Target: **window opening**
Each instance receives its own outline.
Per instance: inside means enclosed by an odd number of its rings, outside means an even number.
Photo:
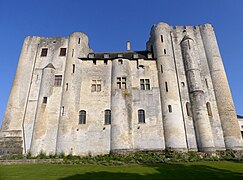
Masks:
[[[43,97],[43,104],[46,104],[47,102],[47,97]]]
[[[164,54],[166,54],[166,49],[164,49]]]
[[[120,89],[126,89],[126,77],[117,77],[117,88]]]
[[[73,68],[72,71],[74,74],[75,70],[75,64],[73,64]]]
[[[191,116],[190,117],[192,116],[191,106],[189,102],[187,102],[186,105],[187,116]]]
[[[48,50],[48,48],[42,48],[41,55],[41,57],[43,57],[47,56]]]
[[[145,123],[145,111],[141,109],[139,110],[138,111],[138,123]]]
[[[66,56],[66,48],[60,48],[60,54],[58,55],[62,56]]]
[[[161,41],[163,44],[163,35],[161,35]]]
[[[62,82],[62,75],[55,75],[54,86],[61,86]]]
[[[150,80],[148,79],[140,79],[140,89],[143,90],[150,90]]]
[[[165,87],[167,93],[168,91],[168,86],[167,82],[165,82]]]
[[[168,105],[168,109],[171,114],[172,111],[172,106],[170,105]]]
[[[105,123],[106,125],[111,124],[111,110],[105,110]]]
[[[100,92],[101,90],[101,80],[92,80],[91,88],[91,92]]]
[[[208,116],[212,116],[212,112],[210,103],[208,101],[206,104],[208,115]]]
[[[81,40],[79,37],[78,42],[79,45],[81,41]]]
[[[86,111],[82,110],[80,111],[79,112],[79,124],[86,124]]]

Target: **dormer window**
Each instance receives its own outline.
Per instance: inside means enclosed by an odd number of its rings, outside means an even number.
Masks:
[[[90,53],[88,56],[88,58],[94,58],[94,56],[95,58],[94,53]]]
[[[138,59],[138,54],[134,54],[133,57],[134,59]]]
[[[104,54],[104,58],[106,59],[109,58],[109,54]]]
[[[119,53],[118,56],[120,58],[124,57],[123,56],[123,54]]]
[[[148,59],[152,59],[152,53],[148,53],[147,56]]]

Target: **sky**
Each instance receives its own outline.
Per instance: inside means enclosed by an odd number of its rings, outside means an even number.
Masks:
[[[15,73],[23,41],[26,36],[62,37],[66,37],[73,32],[81,31],[88,35],[91,48],[96,52],[109,51],[125,51],[126,47],[126,41],[131,40],[131,50],[145,50],[146,41],[148,40],[151,26],[159,22],[166,22],[171,25],[197,25],[207,23],[213,24],[228,78],[237,113],[243,116],[243,44],[243,0],[82,0],[0,0],[0,102],[0,125],[2,121],[7,103]]]

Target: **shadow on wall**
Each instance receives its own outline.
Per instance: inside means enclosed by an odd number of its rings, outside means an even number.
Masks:
[[[140,171],[136,172],[141,174],[131,173],[127,173],[117,172],[119,173],[102,171],[98,172],[90,172],[83,174],[78,174],[71,176],[60,178],[60,180],[79,179],[188,179],[203,179],[201,180],[208,179],[235,179],[240,180],[238,179],[243,179],[243,171],[242,173],[238,173],[226,170],[211,167],[204,165],[193,165],[173,164],[162,164],[158,165],[148,165],[148,167],[153,168],[153,169],[158,172],[155,173],[140,175],[144,173]],[[242,162],[242,166],[243,168],[243,164]],[[143,166],[146,167],[146,165]],[[122,165],[121,168],[122,170]]]

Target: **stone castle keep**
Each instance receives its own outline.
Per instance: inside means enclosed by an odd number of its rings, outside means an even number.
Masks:
[[[243,143],[230,90],[214,32],[212,25],[208,24],[197,26],[179,26],[173,27],[161,22],[152,27],[145,51],[131,51],[128,43],[128,50],[123,52],[93,52],[88,43],[88,38],[84,33],[78,32],[73,33],[67,38],[47,38],[35,36],[30,36],[25,38],[16,73],[5,114],[0,135],[2,141],[0,154],[26,154],[30,151],[33,156],[43,151],[48,154],[62,153],[75,155],[102,154],[113,152],[172,149],[178,151],[185,151],[189,150],[207,152],[230,149],[243,150]]]

